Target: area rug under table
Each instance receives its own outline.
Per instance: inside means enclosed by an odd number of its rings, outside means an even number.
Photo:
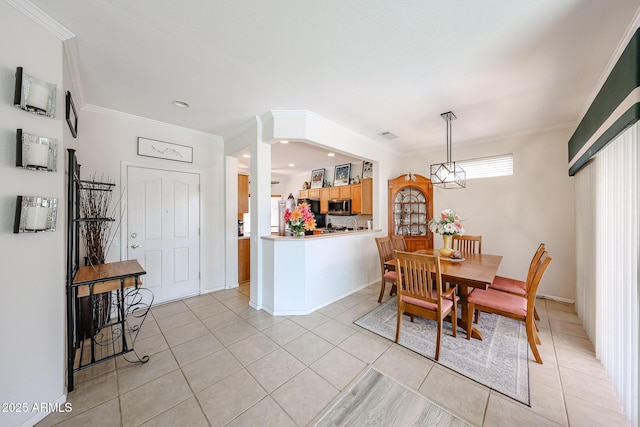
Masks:
[[[458,327],[456,338],[451,335],[451,324],[444,322],[440,354],[438,363],[498,392],[530,406],[528,362],[528,345],[524,323],[498,315],[482,313],[479,322],[475,327],[483,334],[483,341],[475,339],[467,340],[465,331]],[[434,361],[437,326],[436,322],[415,316],[414,323],[410,322],[409,315],[403,318],[399,344]],[[392,298],[353,323],[392,341],[395,339],[397,312],[397,298]]]

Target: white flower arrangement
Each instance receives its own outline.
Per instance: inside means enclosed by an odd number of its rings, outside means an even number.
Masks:
[[[430,220],[428,224],[430,231],[442,235],[462,235],[465,231],[460,221],[460,217],[456,213],[456,212],[450,209],[443,210],[439,217],[435,217]]]

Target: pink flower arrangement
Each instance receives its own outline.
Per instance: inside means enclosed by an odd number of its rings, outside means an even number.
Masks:
[[[464,234],[465,231],[461,223],[461,219],[456,213],[456,212],[450,209],[442,211],[439,218],[433,217],[428,224],[430,231],[443,235],[451,235]]]
[[[301,203],[292,210],[286,209],[284,216],[284,220],[288,225],[290,230],[298,236],[303,235],[305,230],[312,231],[316,229],[316,221],[314,216],[310,209],[309,203]]]

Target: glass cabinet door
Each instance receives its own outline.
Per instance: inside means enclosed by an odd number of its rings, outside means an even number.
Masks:
[[[427,224],[427,204],[426,197],[423,191],[414,187],[408,187],[398,191],[393,201],[393,216],[395,228],[395,234],[407,236],[426,236],[428,231]]]

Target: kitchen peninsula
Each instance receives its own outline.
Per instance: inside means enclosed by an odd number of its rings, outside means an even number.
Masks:
[[[381,230],[377,229],[371,230],[361,230],[311,235],[303,237],[281,236],[262,236],[264,251],[263,304],[262,308],[273,315],[304,315],[330,304],[374,283],[379,280],[379,262],[374,238],[380,236]]]

